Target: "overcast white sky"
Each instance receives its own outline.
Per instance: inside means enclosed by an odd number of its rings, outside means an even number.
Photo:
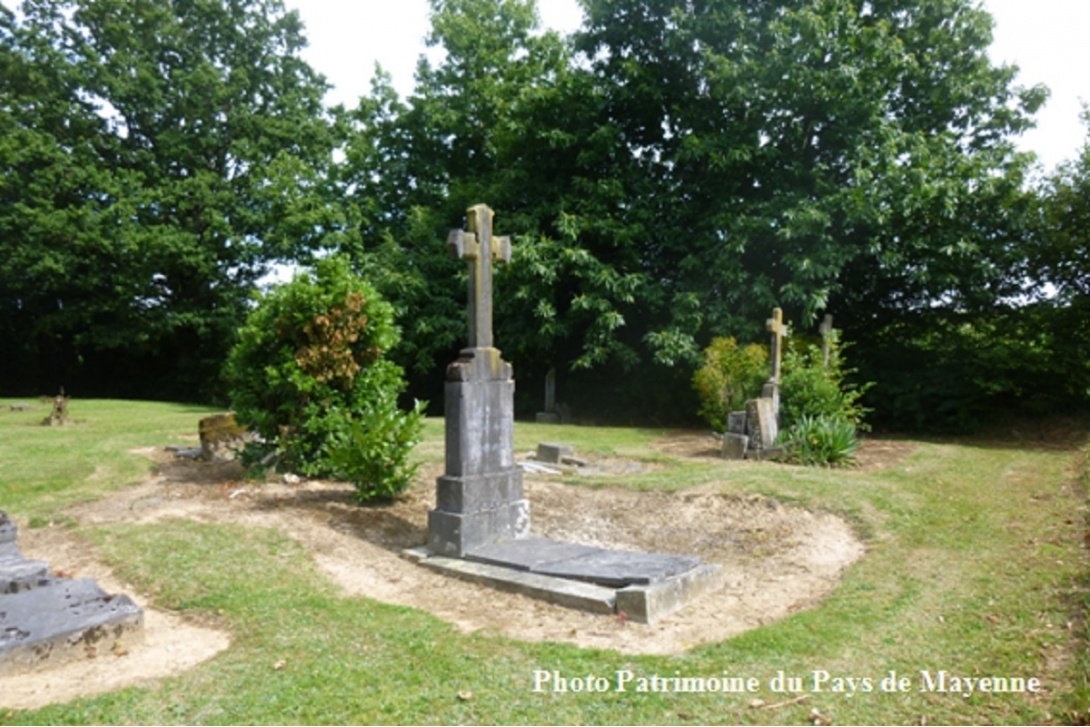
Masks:
[[[1083,100],[1090,101],[1090,43],[1084,38],[1090,25],[1090,0],[983,0],[983,4],[996,20],[993,60],[1020,66],[1019,82],[1027,86],[1043,82],[1053,92],[1046,107],[1038,115],[1038,127],[1020,140],[1023,147],[1037,152],[1047,169],[1074,157],[1088,137],[1079,117]],[[423,39],[429,29],[427,0],[285,0],[286,5],[299,11],[305,23],[310,46],[304,54],[307,60],[336,87],[327,101],[354,105],[359,96],[367,94],[376,59],[391,75],[402,96],[411,91],[416,60],[424,50]],[[543,24],[566,33],[577,28],[582,18],[576,0],[537,0]]]

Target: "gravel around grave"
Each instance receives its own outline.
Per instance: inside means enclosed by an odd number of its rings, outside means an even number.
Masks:
[[[864,555],[864,546],[846,522],[831,514],[784,505],[767,497],[722,495],[709,486],[675,493],[636,492],[619,487],[586,488],[563,485],[556,476],[526,475],[525,488],[531,503],[534,534],[592,545],[695,555],[723,567],[725,586],[651,626],[612,616],[593,615],[451,579],[401,558],[401,550],[425,542],[427,511],[434,506],[434,483],[442,465],[422,469],[416,487],[392,505],[364,507],[355,504],[348,484],[308,480],[295,485],[246,482],[235,463],[214,464],[177,459],[163,450],[140,451],[160,463],[155,474],[145,481],[68,512],[82,523],[157,522],[175,518],[273,528],[299,541],[309,550],[317,568],[343,593],[423,609],[467,632],[496,632],[521,640],[562,642],[629,653],[667,654],[718,641],[815,605],[834,589],[845,569]],[[108,591],[128,594],[146,611],[146,643],[117,657],[107,670],[97,661],[73,664],[45,672],[0,679],[6,707],[30,708],[159,678],[187,669],[228,647],[230,635],[151,609],[142,594],[117,579],[80,540],[63,527],[23,528],[18,543],[26,557],[47,560],[53,569],[69,575],[94,577]],[[704,459],[714,457],[714,442],[705,434],[677,434],[657,444],[672,455]],[[865,468],[880,468],[910,452],[912,444],[882,440],[866,443],[859,459]],[[606,469],[632,470],[619,460]]]

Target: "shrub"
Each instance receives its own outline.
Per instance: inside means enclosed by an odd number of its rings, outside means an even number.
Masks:
[[[783,445],[791,461],[806,465],[846,465],[854,463],[854,455],[859,445],[854,425],[840,417],[828,415],[813,416],[803,415],[782,437]]]
[[[705,365],[695,373],[692,384],[702,402],[698,414],[718,432],[726,431],[729,412],[743,409],[746,400],[759,396],[763,384],[768,378],[767,351],[761,346],[752,343],[740,349],[733,337],[716,337],[704,352]]]
[[[817,418],[824,417],[841,420],[850,424],[857,429],[865,429],[863,419],[867,411],[859,401],[871,384],[858,387],[846,383],[845,378],[851,371],[845,369],[840,346],[835,332],[830,335],[830,353],[828,366],[824,366],[821,348],[810,344],[800,347],[789,347],[785,354],[780,389],[780,425],[782,429],[790,429],[805,418]]]
[[[259,433],[263,441],[249,446],[245,458],[251,463],[273,455],[281,468],[309,476],[345,476],[353,482],[361,499],[395,494],[408,486],[413,471],[405,463],[423,425],[420,405],[408,413],[397,410],[397,396],[405,389],[401,369],[382,356],[399,341],[392,308],[366,283],[354,275],[343,258],[320,260],[312,273],[303,272],[291,282],[272,289],[259,298],[229,356],[225,373],[237,419]],[[343,450],[358,447],[366,454],[349,454]]]

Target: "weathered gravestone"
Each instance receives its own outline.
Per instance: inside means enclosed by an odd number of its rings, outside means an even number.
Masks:
[[[504,361],[492,341],[492,262],[509,262],[511,253],[509,237],[492,237],[493,210],[482,204],[468,209],[468,231],[452,231],[447,242],[450,253],[469,262],[469,344],[447,368],[445,390],[445,474],[437,481],[437,505],[428,516],[428,545],[433,553],[463,558],[471,549],[526,535],[530,525],[529,502],[523,498],[522,472],[515,464],[513,442],[514,384],[511,365]]]
[[[100,656],[127,648],[143,639],[143,612],[128,596],[107,594],[90,578],[72,580],[51,574],[45,562],[25,559],[16,545],[17,527],[5,512],[0,511],[0,676],[28,671],[41,667],[78,659]]]
[[[783,453],[774,446],[779,430],[780,377],[782,360],[783,338],[788,334],[788,327],[783,321],[782,309],[773,308],[772,317],[766,321],[766,328],[771,333],[770,350],[770,377],[762,388],[761,397],[746,402],[744,411],[728,413],[728,426],[722,441],[722,455],[729,459],[779,457]]]
[[[544,423],[557,424],[561,422],[561,416],[557,409],[556,400],[556,369],[554,367],[549,369],[545,381],[545,403],[544,410],[536,414],[536,423]]]
[[[503,361],[492,340],[492,262],[510,260],[510,238],[492,236],[493,210],[481,204],[468,210],[468,230],[454,230],[447,240],[452,253],[469,261],[469,345],[447,369],[445,392],[446,472],[437,482],[436,508],[428,512],[428,547],[408,550],[406,555],[442,572],[575,607],[605,612],[624,611],[632,620],[650,622],[683,606],[687,601],[719,585],[719,567],[704,564],[696,557],[604,549],[529,536],[530,507],[523,495],[521,470],[514,461],[513,432],[513,382],[511,366]]]

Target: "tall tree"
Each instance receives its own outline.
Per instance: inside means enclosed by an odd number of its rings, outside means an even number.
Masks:
[[[987,56],[992,20],[969,0],[783,0],[739,3],[732,0],[583,0],[587,20],[570,47],[532,31],[532,4],[515,0],[435,0],[432,39],[448,51],[438,66],[421,65],[416,94],[404,105],[383,88],[360,108],[363,147],[353,180],[362,204],[370,199],[383,231],[369,240],[395,253],[397,283],[412,279],[415,299],[435,293],[432,263],[444,234],[469,203],[486,201],[501,212],[503,230],[522,234],[512,266],[499,278],[497,333],[518,366],[580,371],[587,388],[653,409],[680,402],[689,367],[712,334],[754,339],[773,305],[785,308],[790,319],[806,325],[825,309],[856,331],[878,332],[921,311],[981,309],[1020,292],[1019,241],[1033,204],[1023,185],[1030,158],[1016,154],[1011,139],[1025,128],[1047,92],[1014,86],[1015,68],[993,66]],[[454,341],[439,321],[461,307],[444,294],[448,307],[429,304],[418,341]]]
[[[52,377],[53,381],[23,375],[24,382],[38,386],[79,380],[86,386],[119,393],[200,397],[215,377],[255,282],[270,261],[292,255],[327,230],[316,223],[321,172],[330,162],[332,139],[321,102],[326,83],[298,57],[305,41],[298,15],[285,12],[279,0],[34,0],[23,3],[20,18],[6,12],[0,22],[0,122],[6,133],[0,152],[1,287],[9,291],[0,320],[6,340],[19,341],[22,366]]]

